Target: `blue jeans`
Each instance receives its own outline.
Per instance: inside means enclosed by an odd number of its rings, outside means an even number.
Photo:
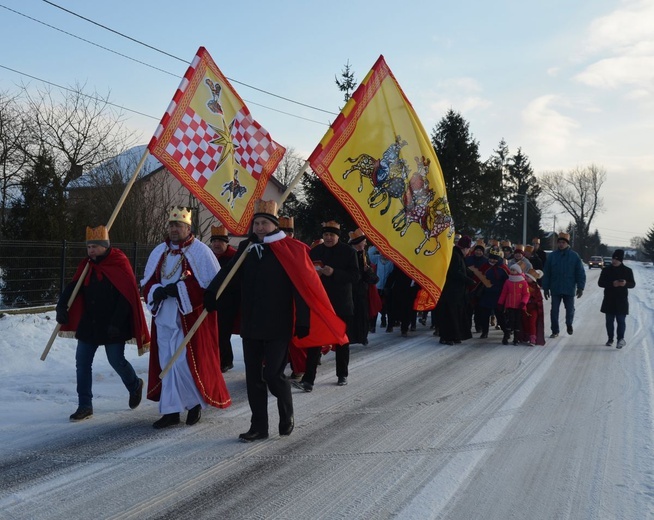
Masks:
[[[626,315],[622,315],[606,313],[605,315],[606,321],[606,327],[608,339],[613,340],[614,338],[614,321],[618,322],[617,323],[617,339],[618,341],[624,338],[626,326]]]
[[[552,332],[557,334],[560,332],[559,325],[559,309],[562,300],[566,309],[565,324],[570,326],[573,324],[575,308],[574,303],[575,295],[561,295],[551,294],[551,311],[550,315],[551,321],[551,328]]]
[[[78,340],[76,355],[77,390],[79,407],[85,407],[92,408],[92,365],[94,357],[99,345],[96,345]],[[105,347],[108,362],[121,378],[125,386],[130,393],[135,392],[138,388],[139,384],[139,380],[131,364],[124,357],[125,342],[108,344]]]

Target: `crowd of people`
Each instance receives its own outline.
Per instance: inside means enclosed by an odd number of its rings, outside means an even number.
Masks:
[[[235,366],[231,334],[241,334],[248,401],[251,412],[250,428],[238,437],[245,443],[269,437],[268,391],[277,399],[280,436],[289,436],[295,427],[291,387],[311,393],[322,355],[334,349],[337,386],[348,385],[350,344],[368,345],[369,334],[393,333],[398,326],[402,338],[430,319],[434,335],[443,345],[456,345],[477,335],[486,340],[492,327],[501,331],[501,344],[545,345],[543,299],[551,299],[549,339],[559,336],[559,304],[564,303],[566,332],[572,336],[576,298],[582,297],[587,277],[580,256],[571,249],[568,233],[558,234],[556,250],[546,255],[537,237],[528,245],[514,245],[507,241],[473,239],[457,235],[441,296],[433,309],[418,284],[397,267],[358,229],[349,233],[348,241],[342,240],[341,224],[331,219],[322,224],[321,237],[308,246],[294,238],[294,218],[279,216],[276,202],[256,200],[250,236],[234,248],[223,225],[212,226],[209,246],[196,239],[191,231],[191,211],[184,207],[173,207],[168,217],[168,237],[151,252],[140,284],[142,296],[152,315],[151,327],[147,328],[136,279],[124,253],[111,247],[106,227],[87,228],[87,258],[81,261],[72,282],[61,293],[56,318],[63,331],[78,338],[76,358],[79,406],[70,421],[85,420],[93,415],[91,384],[93,357],[98,347],[104,344],[108,359],[129,392],[128,406],[134,410],[141,402],[144,384],[124,356],[125,342],[136,342],[140,354],[150,350],[147,398],[159,403],[160,418],[152,425],[156,430],[181,423],[180,414],[186,412],[186,425],[197,424],[205,407],[227,408],[232,403],[223,375]],[[597,284],[605,290],[601,311],[606,314],[607,346],[623,347],[628,306],[627,291],[635,286],[632,270],[623,265],[624,251],[615,250],[611,267],[604,269]],[[188,339],[182,355],[178,346]],[[291,375],[284,374],[290,362]]]

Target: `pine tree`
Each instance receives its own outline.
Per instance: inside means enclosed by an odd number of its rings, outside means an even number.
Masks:
[[[654,225],[648,232],[646,236],[642,242],[642,250],[643,254],[649,258],[650,260],[654,261]]]
[[[519,148],[516,154],[507,159],[502,182],[503,187],[501,209],[497,219],[501,223],[498,227],[499,237],[508,239],[515,243],[522,242],[523,234],[525,203],[525,195],[527,199],[527,217],[526,240],[540,236],[541,232],[540,228],[541,212],[536,203],[541,190],[527,156]]]
[[[15,238],[20,238],[24,240],[57,240],[66,238],[68,229],[66,214],[66,199],[60,176],[56,173],[53,159],[50,155],[43,153],[36,157],[34,167],[26,175],[21,186],[21,199],[14,207],[12,211],[14,225],[11,231]]]
[[[344,102],[347,103],[357,86],[357,82],[354,77],[354,73],[351,69],[351,67],[348,60],[344,68],[341,73],[342,80],[339,81],[338,77],[335,77],[335,81],[340,91],[344,92]]]
[[[461,115],[450,109],[446,115],[433,130],[431,140],[443,172],[451,212],[457,232],[461,233],[476,234],[494,220],[499,200],[501,177],[496,167],[482,164],[478,150],[479,146],[470,133],[469,125]]]

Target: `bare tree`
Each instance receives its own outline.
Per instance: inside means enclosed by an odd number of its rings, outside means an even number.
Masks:
[[[27,105],[26,117],[31,131],[33,144],[30,155],[36,158],[43,150],[54,156],[56,172],[60,175],[64,189],[84,171],[89,171],[129,148],[135,143],[136,137],[124,129],[122,113],[114,108],[110,102],[108,94],[104,96],[97,93],[86,94],[82,85],[76,85],[70,89],[58,91],[48,88],[32,93],[23,85],[23,92]]]
[[[280,183],[287,187],[292,183],[300,172],[306,160],[298,155],[293,147],[288,147],[282,159],[278,165],[273,175]],[[299,201],[304,201],[304,194],[302,190],[302,184],[298,183],[293,191],[281,209],[281,213],[292,214],[296,212],[297,206]]]
[[[7,214],[8,210],[16,200],[20,192],[20,186],[28,161],[26,153],[29,141],[28,127],[19,107],[16,96],[0,91],[0,236],[4,236],[6,232]]]
[[[586,167],[578,167],[567,172],[560,171],[543,173],[539,179],[543,194],[546,200],[559,205],[573,220],[574,227],[576,231],[576,250],[585,258],[588,238],[591,224],[597,213],[603,210],[603,201],[599,195],[602,186],[606,179],[606,173],[605,168],[592,164]]]

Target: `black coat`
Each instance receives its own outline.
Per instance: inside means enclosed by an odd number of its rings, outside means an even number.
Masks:
[[[321,244],[313,248],[310,252],[310,257],[313,262],[320,261],[323,265],[332,267],[335,272],[330,276],[320,276],[321,280],[336,314],[341,318],[354,316],[353,285],[359,281],[359,269],[355,250],[349,245],[339,241],[332,248]]]
[[[599,286],[604,288],[604,298],[600,309],[602,313],[621,315],[629,315],[628,290],[635,287],[635,282],[632,270],[623,264],[619,266],[609,266],[602,269],[598,282]],[[622,287],[613,287],[613,282],[617,280],[624,280],[628,283]]]
[[[260,340],[290,340],[292,336],[294,320],[297,327],[309,327],[309,308],[295,288],[280,262],[267,244],[260,244],[261,258],[255,250],[248,253],[243,263],[230,282],[240,287],[240,334],[242,338]],[[215,294],[239,257],[244,253],[248,240],[240,243],[237,253],[227,265],[220,270],[207,289],[207,291]],[[218,300],[219,306],[222,295]]]
[[[88,285],[82,284],[79,295],[83,296],[84,308],[75,334],[76,338],[85,342],[96,345],[103,345],[115,343],[123,343],[129,340],[134,336],[132,330],[131,308],[129,303],[105,275],[100,281],[96,276],[95,271],[92,271]],[[65,306],[77,282],[71,282],[64,290],[60,296],[58,305]],[[100,263],[106,258],[110,250],[108,249],[106,254],[98,257],[91,262]]]

